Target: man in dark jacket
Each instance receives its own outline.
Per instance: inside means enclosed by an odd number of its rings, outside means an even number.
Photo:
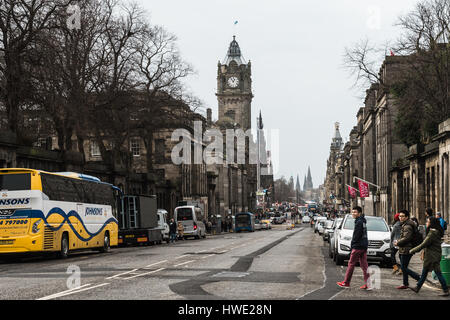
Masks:
[[[169,228],[170,242],[172,242],[173,243],[176,239],[177,229],[177,225],[174,220],[173,218],[172,218],[169,223]]]
[[[399,219],[402,224],[401,234],[399,240],[394,241],[394,245],[399,247],[399,255],[403,277],[403,285],[396,288],[399,289],[405,289],[409,288],[408,276],[410,276],[416,280],[419,280],[420,276],[416,273],[408,268],[408,266],[412,256],[412,254],[408,251],[412,249],[415,230],[417,227],[414,222],[410,220],[410,213],[406,210],[401,210],[399,215]]]
[[[370,277],[368,271],[367,253],[368,243],[366,221],[362,212],[362,207],[357,206],[352,209],[352,215],[355,220],[355,225],[352,238],[351,245],[351,249],[352,249],[349,262],[344,281],[336,283],[341,287],[346,288],[350,287],[350,284],[353,272],[356,265],[359,262],[364,275],[364,279],[365,283],[360,289],[371,290],[369,279]]]

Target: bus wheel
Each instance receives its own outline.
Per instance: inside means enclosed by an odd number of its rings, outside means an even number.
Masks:
[[[61,241],[61,247],[60,251],[59,256],[61,259],[65,259],[68,257],[69,249],[69,244],[68,237],[66,233],[65,232],[62,236]]]
[[[109,233],[107,232],[105,232],[104,238],[104,242],[103,246],[100,250],[100,252],[105,253],[109,252],[110,250],[110,242]]]

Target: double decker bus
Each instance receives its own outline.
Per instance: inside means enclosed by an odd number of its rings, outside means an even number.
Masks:
[[[59,252],[60,258],[66,258],[70,251],[82,249],[97,249],[103,252],[108,252],[111,246],[117,246],[118,242],[117,198],[120,194],[120,189],[110,184],[102,182],[97,178],[77,173],[54,173],[30,169],[0,169],[0,254],[43,252]]]

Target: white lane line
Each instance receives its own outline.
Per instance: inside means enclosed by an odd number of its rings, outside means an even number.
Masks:
[[[143,273],[133,276],[125,278],[123,278],[123,280],[127,280],[142,276],[158,272],[164,270],[165,270],[165,268],[162,268],[152,271],[144,273]]]
[[[47,300],[61,297],[77,293],[82,292],[93,289],[108,285],[110,283],[104,283],[98,285],[81,289],[78,289],[82,287],[80,287],[76,289],[72,289],[71,291],[65,291],[55,294],[45,297],[36,300]]]
[[[190,256],[190,254],[185,254],[187,255],[183,255],[176,258],[174,259],[179,259],[185,257]]]
[[[212,256],[215,256],[215,254],[212,254],[202,257],[202,259],[205,259]]]
[[[163,263],[168,261],[169,260],[164,260],[162,261],[161,261],[148,265],[145,267],[143,268],[146,269],[152,266]]]
[[[185,262],[175,265],[174,264],[175,267],[187,264],[195,261],[196,260],[192,260]]]
[[[202,250],[195,253],[202,253],[208,250],[206,249],[204,250]]]
[[[126,275],[127,274],[132,273],[138,270],[139,269],[135,269],[119,274],[106,278],[107,279],[112,279],[118,277],[122,275]]]
[[[74,288],[60,292],[61,293],[53,294],[42,298],[36,299],[39,300],[47,300],[45,299],[53,296],[54,296],[58,294],[61,294],[69,292],[76,290],[78,290],[85,287],[92,285],[90,284],[87,284],[83,285],[79,287]]]
[[[221,254],[224,253],[228,252],[230,250],[224,250],[219,252],[217,252]]]

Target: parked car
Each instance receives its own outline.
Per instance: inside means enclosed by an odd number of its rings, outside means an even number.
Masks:
[[[311,222],[311,218],[309,216],[305,215],[302,219],[302,223],[310,223]]]
[[[327,220],[325,221],[324,230],[322,236],[324,241],[329,241],[329,236],[332,231],[333,233],[333,226],[335,221],[333,220]]]
[[[254,229],[257,230],[262,230],[263,227],[260,220],[259,219],[255,219],[254,225]]]
[[[260,221],[264,224],[265,224],[265,229],[270,229],[272,228],[271,223],[269,219],[265,219]]]
[[[318,229],[320,225],[320,222],[328,219],[326,217],[322,217],[318,216],[316,220],[315,218],[315,222],[314,231],[315,233],[319,232]]]
[[[333,229],[333,233],[332,231],[329,235],[329,257],[333,259],[334,261],[335,252],[336,248],[335,245],[336,243],[335,238],[339,236],[340,228],[342,224],[343,218],[338,218],[334,220]]]
[[[275,217],[273,221],[274,224],[282,224],[283,222],[282,217]]]
[[[163,241],[166,241],[168,244],[170,240],[169,237],[169,227],[167,221],[168,212],[166,210],[162,209],[157,209],[158,221],[158,226],[161,230]]]
[[[391,253],[390,244],[390,230],[385,220],[381,217],[365,216],[367,223],[367,232],[369,245],[367,252],[367,257],[368,261],[373,261],[380,262],[380,264],[390,266],[391,262],[390,253]],[[348,260],[351,252],[351,243],[354,227],[354,220],[351,215],[347,214],[344,218],[340,232],[339,237],[336,238],[336,258],[335,260],[337,265],[343,265],[344,260]]]

